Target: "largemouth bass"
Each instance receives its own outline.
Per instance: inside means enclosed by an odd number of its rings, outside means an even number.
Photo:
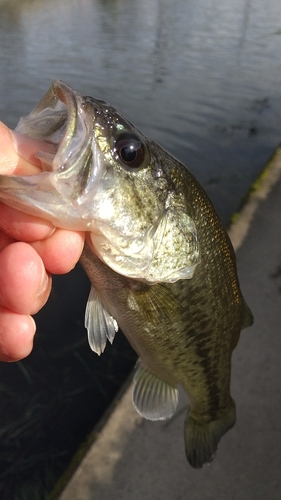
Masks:
[[[212,460],[220,438],[235,424],[235,405],[230,395],[231,354],[238,341],[241,329],[252,324],[252,315],[241,294],[237,276],[234,251],[228,236],[207,195],[189,170],[152,140],[145,137],[128,121],[107,103],[87,96],[82,96],[61,81],[54,81],[49,91],[27,117],[21,119],[16,129],[20,133],[52,143],[56,146],[56,154],[37,152],[42,164],[42,172],[36,175],[24,176],[0,176],[0,200],[20,210],[52,221],[55,226],[87,231],[86,242],[80,261],[92,283],[92,287],[86,309],[85,320],[90,346],[98,354],[102,353],[108,340],[112,342],[119,326],[139,356],[134,379],[133,401],[138,412],[145,418],[153,420],[169,418],[176,411],[179,384],[187,392],[189,403],[184,432],[187,459],[193,467],[199,468]]]

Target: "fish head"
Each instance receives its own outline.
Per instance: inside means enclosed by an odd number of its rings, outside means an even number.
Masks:
[[[195,223],[189,213],[189,204],[183,189],[184,173],[177,162],[155,143],[148,139],[108,103],[86,96],[82,96],[60,81],[54,81],[49,91],[27,117],[21,119],[16,129],[19,133],[51,143],[56,146],[56,153],[52,155],[39,151],[37,155],[41,160],[43,170],[40,174],[28,176],[0,176],[0,200],[24,211],[51,220],[57,227],[88,231],[87,242],[96,255],[117,273],[149,283],[171,282],[192,277],[200,258],[200,252]]]

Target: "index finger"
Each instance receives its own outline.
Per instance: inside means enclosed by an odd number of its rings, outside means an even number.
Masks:
[[[1,202],[0,203],[0,228],[13,239],[23,241],[29,243],[39,240],[47,239],[55,230],[55,228],[51,222],[19,211]]]

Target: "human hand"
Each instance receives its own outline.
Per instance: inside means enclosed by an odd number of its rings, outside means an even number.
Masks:
[[[76,264],[81,254],[84,243],[84,232],[63,230],[56,228],[49,222],[39,218],[24,214],[0,202],[0,361],[15,361],[26,357],[32,349],[36,325],[31,315],[39,311],[45,304],[49,296],[52,282],[50,273],[61,274],[69,272]],[[11,132],[4,124],[0,122],[0,173],[9,175],[14,174],[32,174],[40,171],[40,162],[34,155],[39,149],[52,151],[53,145],[43,145],[38,141]]]

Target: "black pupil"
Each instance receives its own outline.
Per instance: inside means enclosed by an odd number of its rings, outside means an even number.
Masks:
[[[122,147],[120,151],[120,155],[123,161],[125,161],[125,163],[130,163],[134,161],[137,157],[137,153],[138,149],[136,149],[136,145],[134,144],[127,144]]]

